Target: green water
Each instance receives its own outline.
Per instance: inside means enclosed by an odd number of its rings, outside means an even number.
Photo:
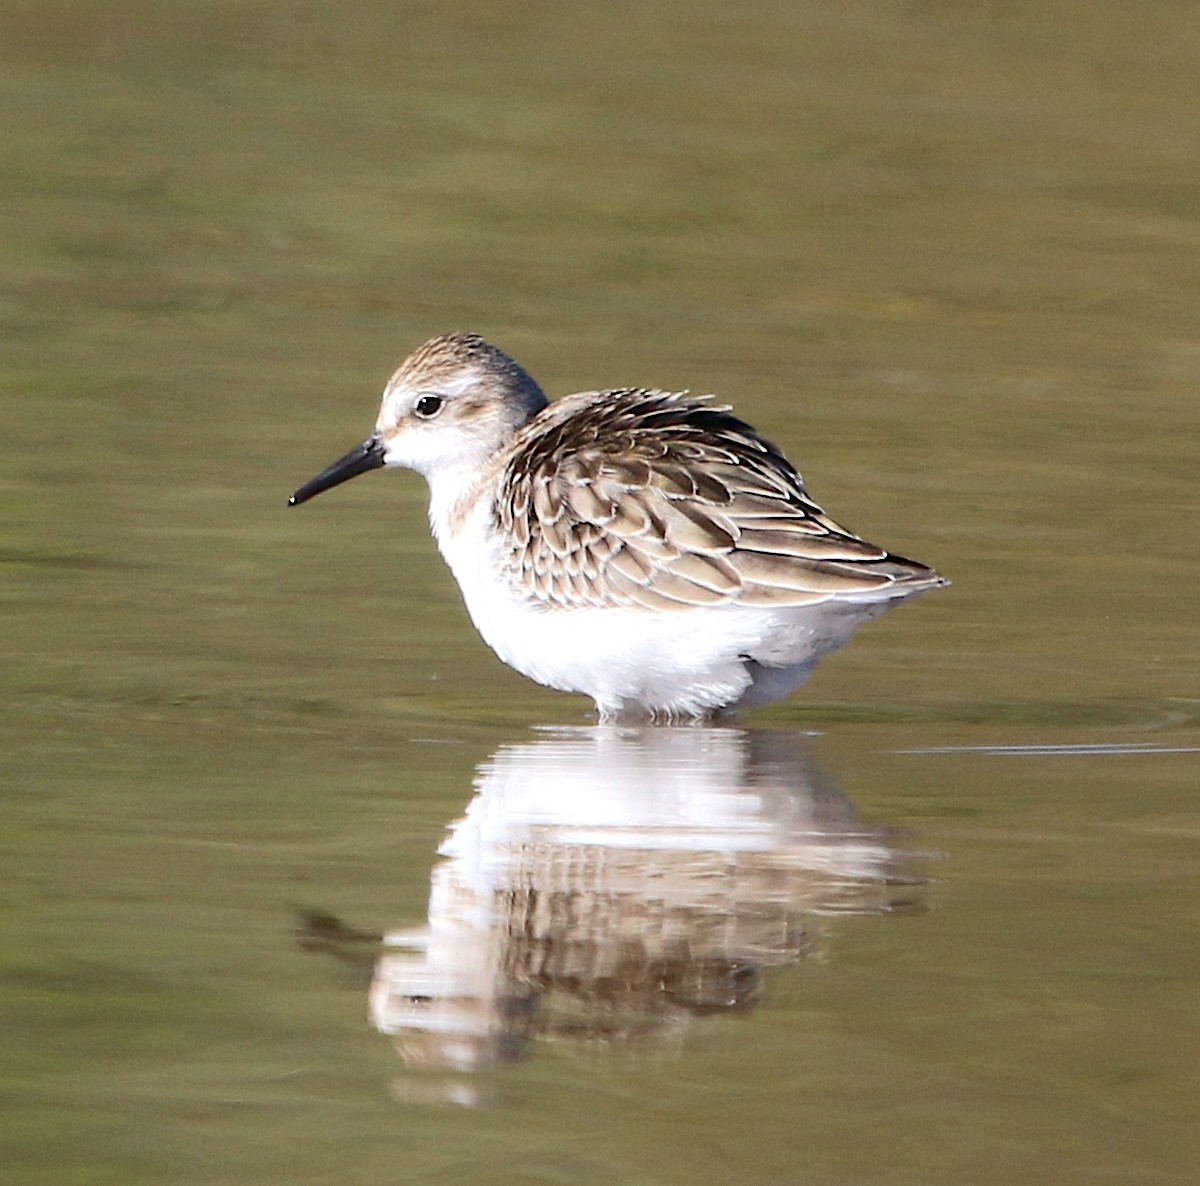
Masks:
[[[0,1179],[23,1185],[175,1182],[791,1184],[1193,1183],[1200,1151],[1200,959],[1196,946],[1200,764],[1197,441],[1200,437],[1200,113],[1193,94],[1200,32],[1188,3],[549,5],[12,2],[0,13],[0,328],[0,594],[3,907],[0,913]],[[858,817],[924,857],[919,911],[822,918],[813,951],[765,970],[751,1006],[699,1015],[669,1050],[536,1036],[519,1061],[469,1075],[458,1106],[443,1101],[367,1018],[373,944],[314,951],[296,939],[297,910],[325,911],[368,933],[423,925],[439,845],[487,765],[549,726],[586,724],[586,704],[527,684],[482,648],[427,537],[418,479],[377,473],[291,512],[286,494],[367,432],[389,368],[428,335],[463,328],[493,337],[555,393],[629,383],[717,392],[788,451],[823,504],[851,529],[943,570],[955,584],[867,627],[795,697],[746,723],[799,736]]]

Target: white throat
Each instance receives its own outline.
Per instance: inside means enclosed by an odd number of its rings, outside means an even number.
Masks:
[[[460,568],[469,556],[467,549],[475,553],[476,563],[482,559],[477,544],[480,531],[488,515],[490,501],[488,497],[489,475],[475,467],[455,467],[442,469],[427,476],[429,493],[428,516],[431,530],[441,553],[462,584]]]

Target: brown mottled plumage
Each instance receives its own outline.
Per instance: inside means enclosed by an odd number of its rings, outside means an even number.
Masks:
[[[569,396],[554,403],[521,430],[507,450],[496,505],[497,524],[511,546],[504,568],[517,589],[552,608],[609,605],[671,611],[730,602],[767,607],[795,606],[878,591],[892,585],[937,583],[933,570],[865,542],[834,523],[808,495],[799,474],[776,447],[724,408],[681,394],[638,389],[620,389]]]

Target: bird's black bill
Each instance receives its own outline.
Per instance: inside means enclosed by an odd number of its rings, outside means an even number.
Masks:
[[[288,501],[291,506],[298,505],[320,493],[368,471],[381,467],[385,464],[383,441],[377,436],[372,436],[295,491]]]

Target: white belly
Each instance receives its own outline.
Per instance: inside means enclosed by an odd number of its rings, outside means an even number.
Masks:
[[[857,625],[887,608],[890,601],[863,604],[829,601],[809,606],[768,609],[728,604],[667,612],[628,608],[553,608],[519,597],[502,573],[486,517],[477,511],[450,539],[440,535],[439,546],[458,582],[469,613],[481,636],[503,661],[538,683],[563,691],[583,693],[593,698],[603,718],[648,714],[669,717],[702,717],[722,708],[766,704],[785,697],[802,684],[820,656],[843,644]]]

